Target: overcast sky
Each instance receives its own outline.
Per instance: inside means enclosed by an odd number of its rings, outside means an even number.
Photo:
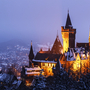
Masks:
[[[76,42],[88,42],[89,33],[90,23],[90,0],[0,0],[0,42],[1,42],[13,39],[20,39],[28,41],[28,42],[32,40],[34,42],[43,42],[41,43],[48,42],[53,43],[55,39],[57,34],[57,30],[58,30],[58,34],[61,41],[62,42],[61,30],[61,26],[65,26],[67,15],[68,9],[69,11],[69,12],[71,20],[73,27],[74,28],[76,28]]]

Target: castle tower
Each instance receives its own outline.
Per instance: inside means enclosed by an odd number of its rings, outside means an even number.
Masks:
[[[63,26],[61,26],[61,30],[63,41],[63,52],[67,52],[69,47],[72,48],[76,47],[75,46],[75,39],[76,29],[73,29],[73,27],[70,19],[69,12],[68,13],[65,27]]]
[[[32,45],[32,41],[31,40],[31,44],[30,51],[28,56],[29,58],[29,67],[33,66],[32,65],[32,60],[34,57]]]

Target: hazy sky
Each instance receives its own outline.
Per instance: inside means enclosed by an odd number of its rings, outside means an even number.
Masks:
[[[89,33],[90,23],[90,0],[0,0],[0,42],[1,42],[17,38],[18,39],[20,39],[28,41],[28,42],[32,40],[34,43],[34,41],[41,42],[48,42],[53,43],[55,39],[57,34],[57,29],[61,41],[62,41],[61,30],[61,26],[65,26],[67,15],[68,10],[69,8],[69,12],[71,20],[74,29],[75,27],[76,29],[76,42],[88,42]]]

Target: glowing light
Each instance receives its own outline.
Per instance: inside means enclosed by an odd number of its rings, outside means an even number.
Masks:
[[[61,51],[62,55],[63,53],[63,48]]]
[[[82,57],[85,58],[85,54],[82,54]]]
[[[31,84],[27,79],[26,82],[26,86],[30,86]]]
[[[47,75],[48,77],[48,75],[53,76],[53,74],[52,69],[54,65],[54,68],[56,64],[52,63],[41,63],[41,69],[45,70],[44,71],[43,75]]]
[[[78,63],[74,63],[73,66],[73,71],[79,70],[80,68],[80,64]]]

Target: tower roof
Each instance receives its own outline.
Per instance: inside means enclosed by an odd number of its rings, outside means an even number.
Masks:
[[[73,26],[72,25],[71,20],[69,14],[69,10],[68,13],[66,23],[65,28],[69,28]]]
[[[32,45],[32,41],[31,40],[31,45],[29,54],[29,58],[31,61],[34,57]]]
[[[58,36],[57,34],[57,36],[53,46],[51,50],[51,53],[57,54],[61,54],[61,51],[63,48]]]

